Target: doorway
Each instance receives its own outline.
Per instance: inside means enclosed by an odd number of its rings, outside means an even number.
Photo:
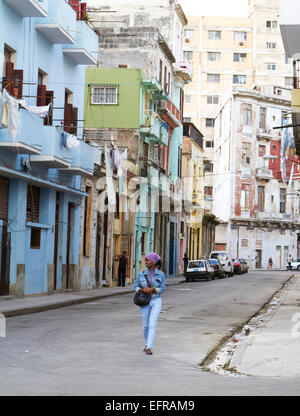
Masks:
[[[281,246],[277,246],[276,249],[276,255],[277,263],[276,261],[277,268],[281,269],[282,265],[282,248]]]
[[[256,269],[261,269],[262,267],[262,250],[256,250]]]
[[[74,204],[70,202],[68,204],[68,212],[67,233],[67,250],[66,265],[67,269],[66,284],[66,289],[71,289],[70,285],[71,281],[70,276],[71,253],[71,243],[73,240],[73,222],[74,208]]]
[[[60,193],[56,191],[56,203],[55,222],[55,227],[54,246],[54,281],[53,290],[56,290],[57,286],[57,278],[58,258],[58,245],[59,225],[59,220],[60,200]]]

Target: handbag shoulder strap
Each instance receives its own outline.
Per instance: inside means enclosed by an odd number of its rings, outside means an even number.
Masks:
[[[146,278],[146,279],[148,286],[151,287],[151,284],[149,280],[147,274],[146,276],[143,270],[144,277]]]

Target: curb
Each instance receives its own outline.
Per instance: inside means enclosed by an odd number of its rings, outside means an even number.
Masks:
[[[49,310],[57,309],[69,306],[76,305],[102,299],[128,294],[133,294],[133,287],[132,289],[120,292],[90,296],[58,302],[56,303],[25,307],[22,307],[5,311],[0,311],[6,318],[11,317],[42,312]],[[166,286],[178,285],[184,282],[185,280],[175,282],[166,282]]]

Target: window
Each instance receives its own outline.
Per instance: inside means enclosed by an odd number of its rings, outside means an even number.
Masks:
[[[118,103],[118,87],[115,85],[105,85],[103,84],[98,86],[92,87],[91,103],[94,104],[115,105],[119,104]]]
[[[242,145],[242,163],[245,167],[245,165],[250,165],[251,159],[251,144],[249,143],[243,142]]]
[[[203,166],[204,166],[204,172],[213,172],[213,164],[208,162],[205,162]]]
[[[267,42],[267,49],[276,49],[276,42]]]
[[[48,78],[48,74],[40,69],[38,71],[37,100],[37,106],[45,106],[50,104],[53,103],[54,97],[54,91],[49,91],[47,90]],[[48,115],[44,120],[44,125],[52,125],[53,117],[53,104],[50,108]]]
[[[213,148],[214,146],[214,141],[207,141],[205,142],[206,148]]]
[[[207,82],[216,83],[220,83],[220,74],[207,74]]]
[[[214,119],[212,118],[206,118],[206,127],[214,127]]]
[[[219,102],[219,97],[217,96],[207,96],[207,104],[218,104]]]
[[[274,63],[268,63],[270,64],[266,64],[266,70],[268,71],[272,71],[276,70],[276,64]]]
[[[39,228],[31,228],[30,244],[30,248],[33,249],[40,249],[41,237],[41,229]]]
[[[266,146],[263,145],[259,145],[259,157],[261,157],[265,156],[266,152]]]
[[[185,95],[185,99],[184,100],[186,104],[190,104],[192,101],[192,96],[190,95]]]
[[[163,74],[163,64],[162,60],[160,60],[159,69],[159,83],[162,84]]]
[[[246,41],[247,39],[247,32],[241,31],[235,31],[234,34],[234,40],[237,41]]]
[[[259,124],[259,128],[263,129],[264,131],[266,128],[266,108],[262,107],[260,107],[260,113]]]
[[[242,210],[249,210],[250,208],[250,185],[248,184],[242,184],[241,193],[241,206]]]
[[[271,28],[276,29],[277,27],[277,21],[266,21],[266,26],[267,28]]]
[[[292,87],[293,87],[294,83],[293,77],[285,77],[285,86]]]
[[[280,191],[280,213],[285,213],[286,209],[286,190],[285,188],[281,188]]]
[[[242,114],[242,121],[243,125],[248,125],[248,126],[252,124],[252,105],[250,104],[245,104],[243,105]]]
[[[185,35],[185,39],[192,39],[193,37],[193,30],[189,29],[187,29],[184,31]]]
[[[233,60],[235,62],[246,62],[246,60],[247,54],[245,53],[234,53]]]
[[[219,52],[208,52],[208,61],[220,61],[221,55],[221,53]]]
[[[167,72],[167,68],[165,65],[164,70],[164,89],[166,93],[167,91],[167,74],[168,76]]]
[[[187,61],[192,61],[193,59],[193,52],[191,51],[184,51],[184,60]]]
[[[246,84],[246,76],[244,75],[233,75],[233,84]]]
[[[258,186],[258,210],[261,212],[263,212],[265,207],[265,187],[263,186]]]
[[[191,122],[191,117],[184,117],[183,119],[183,123],[184,122],[188,123]]]
[[[215,40],[220,40],[221,38],[221,31],[209,30],[208,31],[208,39]]]

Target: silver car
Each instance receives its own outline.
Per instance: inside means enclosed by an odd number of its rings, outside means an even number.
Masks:
[[[202,259],[198,260],[192,260],[188,263],[186,271],[186,281],[188,282],[192,280],[193,281],[196,279],[205,279],[208,281],[213,279],[214,281],[215,277],[215,274],[214,269],[209,262],[205,259]]]

